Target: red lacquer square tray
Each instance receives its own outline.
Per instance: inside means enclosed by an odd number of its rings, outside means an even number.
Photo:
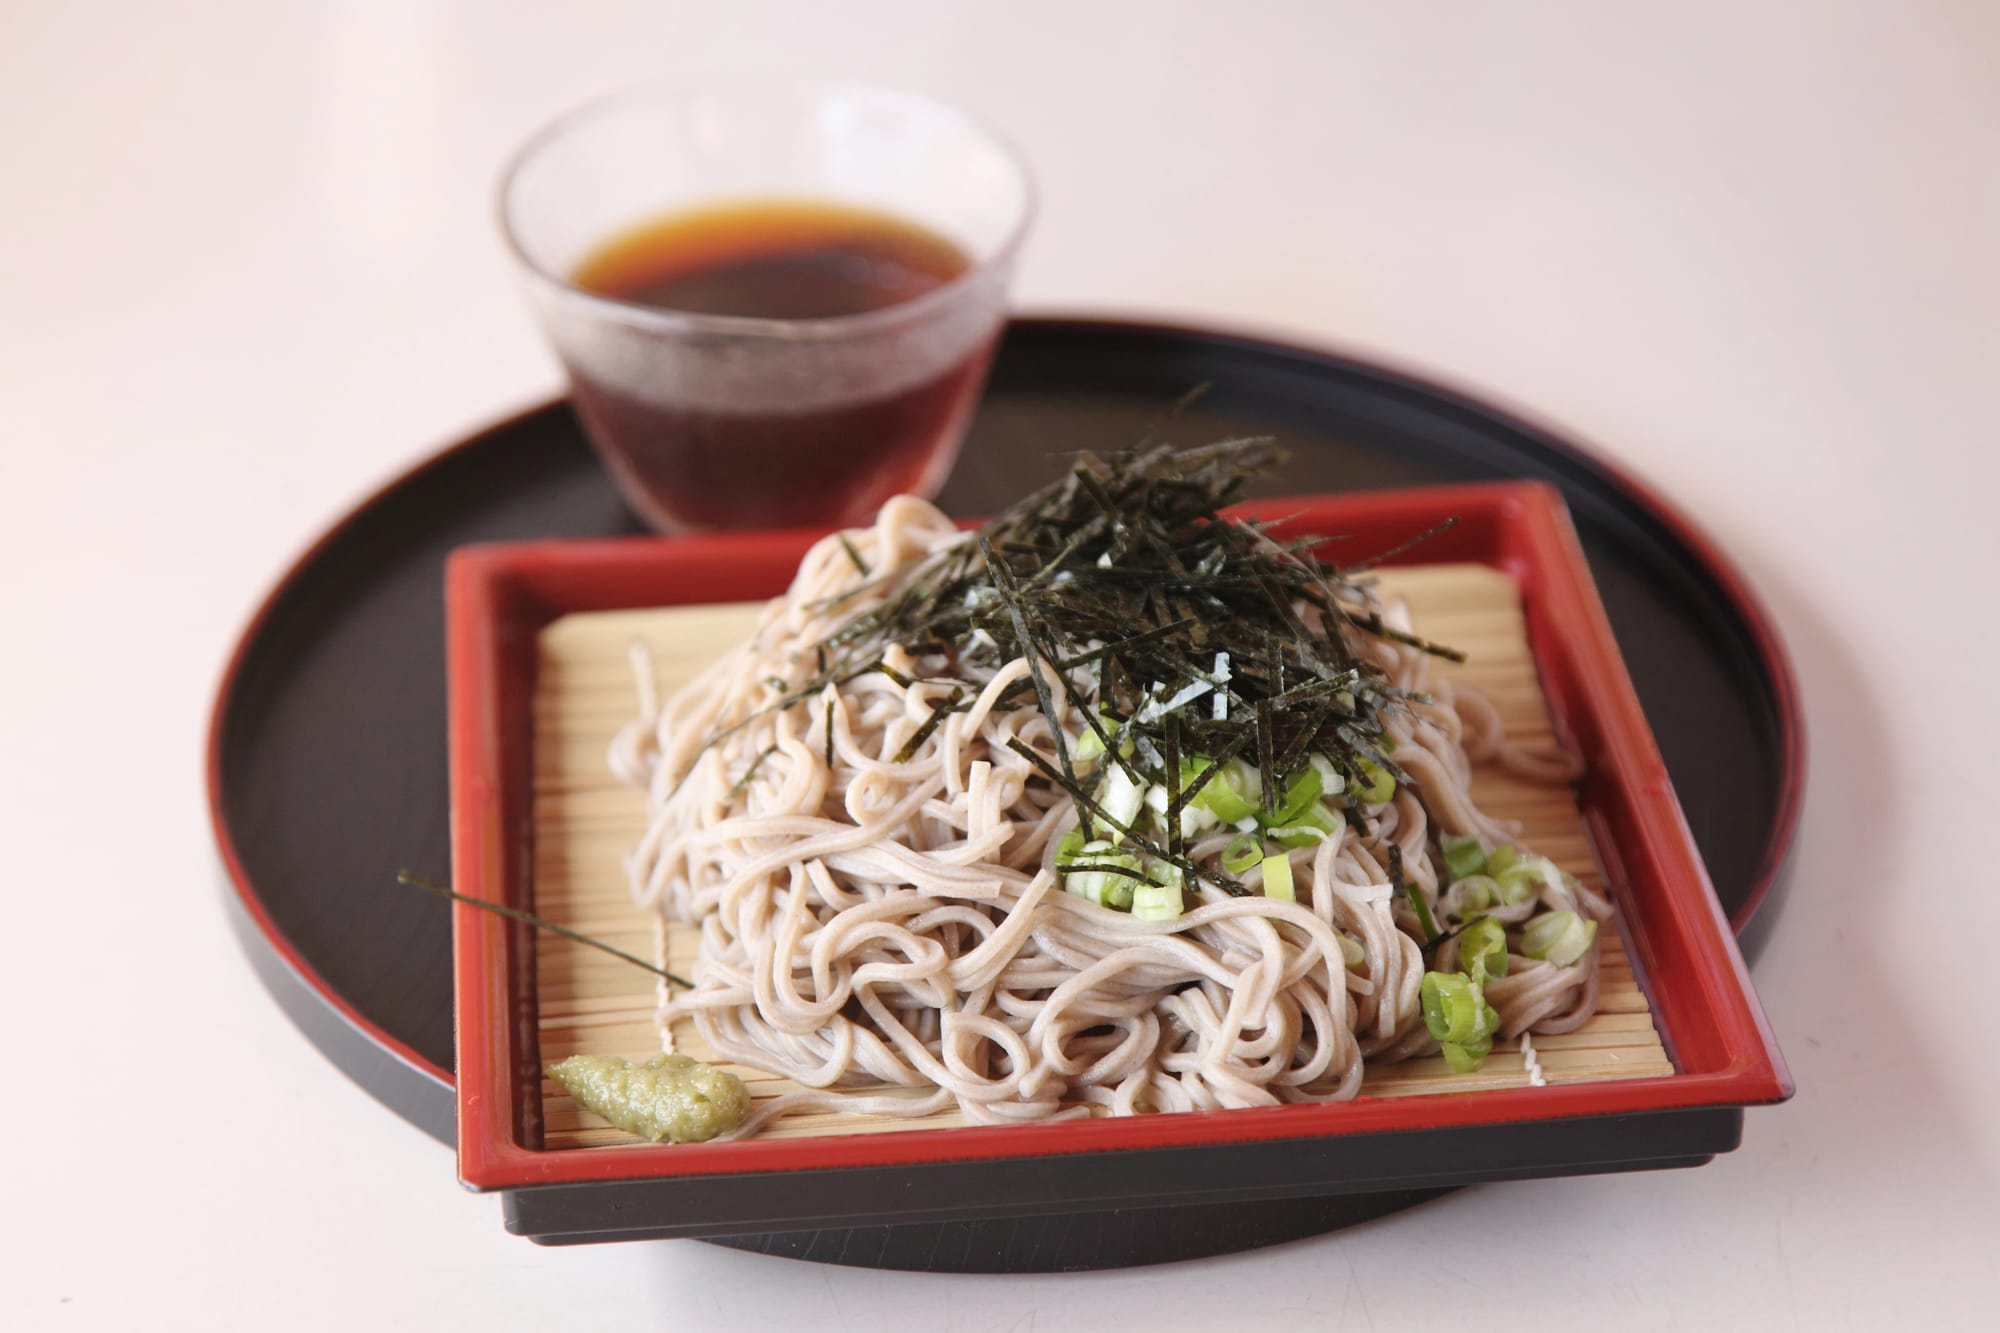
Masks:
[[[1386,549],[1450,516],[1457,524],[1403,555],[1404,564],[1478,562],[1506,572],[1519,586],[1529,645],[1556,725],[1589,765],[1577,794],[1675,1073],[1659,1077],[1189,1114],[674,1146],[545,1150],[539,1143],[540,1072],[530,930],[470,905],[454,909],[460,1176],[471,1188],[506,1191],[508,1226],[545,1242],[739,1234],[1412,1189],[1512,1178],[1696,1165],[1739,1144],[1743,1106],[1783,1101],[1792,1086],[1670,786],[1557,491],[1537,483],[1502,483],[1259,502],[1239,512],[1283,521],[1280,533],[1341,535],[1347,551]],[[447,576],[454,878],[462,893],[532,909],[532,714],[537,631],[567,613],[757,599],[781,593],[817,532],[466,547],[451,558]]]

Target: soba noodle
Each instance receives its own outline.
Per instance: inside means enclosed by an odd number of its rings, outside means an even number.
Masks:
[[[1456,966],[1456,940],[1445,939],[1427,961],[1412,905],[1392,888],[1391,844],[1412,887],[1435,905],[1444,886],[1431,831],[1509,844],[1516,830],[1480,812],[1468,794],[1471,766],[1486,760],[1543,782],[1574,779],[1573,762],[1510,744],[1490,702],[1429,675],[1426,653],[1377,637],[1353,635],[1351,647],[1420,699],[1384,715],[1406,782],[1361,831],[1342,822],[1323,842],[1289,851],[1296,902],[1189,881],[1185,914],[1149,921],[1065,891],[1054,847],[1079,820],[1075,801],[1007,743],[1011,739],[1053,756],[1058,727],[1071,754],[1084,739],[1085,672],[1048,672],[1057,683],[1054,718],[1014,687],[1031,669],[1020,657],[987,675],[966,710],[933,717],[952,684],[921,679],[928,665],[891,644],[885,665],[780,708],[773,705],[814,678],[812,646],[882,600],[903,574],[965,536],[928,503],[900,497],[869,528],[817,543],[751,639],[663,702],[642,686],[643,715],[621,732],[610,758],[618,775],[647,789],[652,823],[627,863],[636,900],[700,932],[691,988],[664,996],[661,1031],[687,1018],[716,1058],[780,1076],[803,1088],[761,1101],[737,1136],[789,1113],[827,1110],[917,1117],[955,1106],[971,1122],[994,1124],[1072,1116],[1260,1106],[1356,1096],[1366,1061],[1395,1061],[1439,1050],[1419,1006],[1425,970]],[[1571,1030],[1591,1015],[1599,983],[1595,946],[1568,967],[1520,956],[1484,989],[1506,1039]],[[1491,910],[1504,923],[1559,909],[1603,919],[1609,905],[1565,876],[1547,873],[1535,900]],[[1190,859],[1213,862],[1234,830],[1226,826],[1188,842]],[[930,722],[936,727],[906,762],[896,756]],[[1253,865],[1242,881],[1257,890],[1263,867]]]

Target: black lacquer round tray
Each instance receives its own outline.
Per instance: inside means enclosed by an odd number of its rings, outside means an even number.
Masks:
[[[395,883],[399,867],[444,874],[449,860],[441,567],[450,549],[469,542],[629,534],[641,530],[592,456],[564,402],[527,412],[438,453],[361,505],[319,540],[279,584],[246,631],[218,693],[208,758],[210,798],[234,922],[254,967],[298,1026],[362,1087],[433,1136],[449,1143],[455,1117],[449,910]],[[1195,386],[1208,390],[1164,428],[1188,444],[1235,433],[1276,434],[1294,454],[1281,488],[1301,494],[1505,478],[1545,479],[1563,491],[1623,652],[1721,902],[1752,958],[1774,920],[1802,790],[1804,736],[1791,670],[1769,621],[1724,557],[1663,499],[1560,435],[1453,390],[1354,358],[1215,332],[1115,321],[1026,318],[1010,325],[979,413],[940,503],[956,514],[989,513],[1057,474],[1068,452],[1136,441]],[[831,1262],[941,1271],[1027,1271],[1153,1263],[1255,1247],[1355,1223],[1432,1196],[1405,1193],[1085,1214],[1053,1219],[866,1228],[731,1239],[730,1245]]]

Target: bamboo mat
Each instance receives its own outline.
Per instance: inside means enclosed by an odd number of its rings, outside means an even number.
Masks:
[[[657,957],[656,918],[630,904],[620,858],[647,826],[643,793],[621,786],[605,767],[608,739],[637,712],[627,649],[636,638],[649,646],[663,695],[751,633],[759,607],[727,605],[580,614],[559,619],[541,632],[535,702],[534,909],[549,919],[643,957]],[[1385,570],[1383,591],[1408,598],[1419,632],[1469,653],[1464,665],[1436,662],[1433,668],[1483,690],[1499,706],[1511,735],[1533,744],[1549,744],[1549,721],[1525,640],[1516,587],[1505,575],[1478,565]],[[578,1052],[645,1058],[661,1049],[655,1024],[656,982],[649,974],[593,950],[544,933],[536,943],[539,1038],[544,1065]],[[1546,1079],[1558,1083],[1668,1074],[1673,1072],[1619,937],[1606,933],[1600,1008],[1576,1033],[1538,1038],[1534,1045]],[[1521,821],[1524,842],[1592,885],[1601,882],[1568,788],[1537,787],[1483,766],[1472,784],[1477,803],[1496,817]],[[1516,1043],[1504,1043],[1471,1075],[1452,1074],[1439,1056],[1369,1069],[1363,1094],[1384,1097],[1526,1085],[1528,1078]],[[546,1148],[584,1148],[638,1142],[574,1104],[557,1085],[543,1081]],[[767,1138],[886,1131],[962,1124],[954,1110],[916,1122],[834,1114],[789,1118],[763,1132]],[[668,967],[684,975],[692,970],[697,930],[666,927]],[[736,1066],[726,1066],[744,1078],[754,1097],[774,1095],[795,1085]],[[677,1049],[699,1058],[707,1055],[691,1024],[676,1031]]]

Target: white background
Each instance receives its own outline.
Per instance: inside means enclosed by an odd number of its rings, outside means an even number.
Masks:
[[[1991,1328],[2000,1142],[1995,825],[1996,377],[2000,336],[2000,7],[1984,4],[808,4],[12,3],[0,16],[0,812],[7,869],[0,1324],[29,1328],[565,1327],[822,1329],[1142,1327]],[[1811,723],[1811,784],[1793,902],[1756,976],[1801,1090],[1790,1106],[1750,1114],[1743,1149],[1698,1171],[1486,1187],[1346,1234],[1170,1269],[1010,1280],[828,1269],[681,1242],[546,1252],[502,1233],[498,1205],[457,1188],[449,1154],[344,1081],[268,1002],[224,929],[198,779],[207,699],[233,636],[264,587],[310,536],[381,479],[462,431],[559,388],[495,241],[488,194],[503,155],[543,119],[586,96],[640,80],[709,81],[754,73],[839,75],[944,93],[1000,122],[1037,163],[1045,204],[1018,287],[1022,305],[1206,317],[1370,349],[1517,403],[1578,430],[1699,517],[1766,596],[1797,657]]]

